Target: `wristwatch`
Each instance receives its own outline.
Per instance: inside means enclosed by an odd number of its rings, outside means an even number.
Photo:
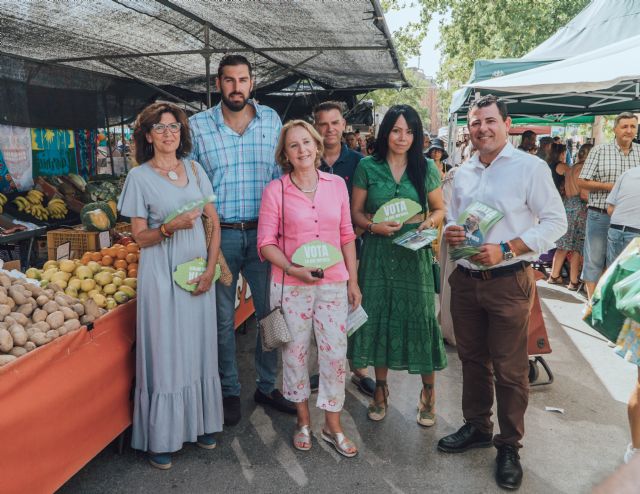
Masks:
[[[511,248],[511,247],[508,242],[501,242],[500,245],[502,252],[503,256],[503,260],[508,261],[514,258],[515,254]]]

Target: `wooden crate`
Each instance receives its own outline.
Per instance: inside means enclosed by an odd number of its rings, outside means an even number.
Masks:
[[[99,232],[91,232],[84,230],[83,226],[80,225],[74,228],[52,230],[47,233],[47,240],[48,260],[56,260],[56,249],[61,245],[70,241],[70,258],[75,259],[79,258],[86,252],[99,250],[98,243]],[[113,230],[119,233],[130,231],[130,223],[117,223]]]

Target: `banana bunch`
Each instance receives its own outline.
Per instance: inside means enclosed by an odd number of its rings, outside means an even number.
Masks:
[[[6,204],[8,200],[6,196],[4,194],[0,193],[0,214],[2,214],[4,205]]]
[[[47,206],[47,209],[50,217],[56,219],[63,219],[67,216],[68,210],[66,203],[62,199],[58,198],[53,198],[55,199],[50,200]]]
[[[42,193],[33,190],[28,193],[26,197],[22,196],[16,197],[13,202],[19,211],[23,211],[32,215],[37,219],[45,221],[49,219],[49,211],[45,208],[41,202],[34,203],[32,201],[41,196]],[[40,195],[30,194],[33,192],[37,192]]]
[[[27,199],[31,204],[36,205],[42,204],[44,197],[44,195],[41,191],[34,189],[30,190],[29,190],[26,196]]]

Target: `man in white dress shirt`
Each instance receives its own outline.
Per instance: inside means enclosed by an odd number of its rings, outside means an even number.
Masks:
[[[445,236],[450,247],[455,247],[465,240],[463,227],[456,225],[455,220],[475,200],[501,211],[505,215],[486,235],[480,253],[469,259],[460,260],[449,279],[451,288],[451,310],[457,347],[463,370],[463,386],[462,407],[465,425],[456,432],[441,439],[438,444],[438,450],[449,453],[459,453],[471,448],[495,446],[498,450],[496,480],[502,488],[519,489],[523,476],[518,453],[524,433],[524,416],[528,402],[528,322],[536,287],[530,262],[553,247],[555,241],[565,233],[568,224],[562,201],[554,185],[548,165],[536,157],[516,149],[508,142],[508,131],[511,123],[505,103],[489,94],[473,102],[469,108],[468,123],[472,144],[478,152],[460,167],[454,178]],[[500,433],[494,436],[491,418],[494,395],[494,375]]]

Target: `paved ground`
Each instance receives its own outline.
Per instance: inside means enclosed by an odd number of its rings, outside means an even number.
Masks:
[[[126,493],[130,492],[179,493],[282,493],[290,491],[365,493],[416,493],[420,492],[487,493],[500,492],[493,479],[495,450],[473,450],[461,455],[446,455],[436,451],[436,440],[460,427],[461,368],[454,349],[449,348],[449,367],[437,376],[437,425],[430,429],[422,429],[415,422],[420,377],[398,372],[390,374],[390,411],[383,423],[374,423],[366,419],[366,399],[349,383],[343,420],[346,430],[361,449],[356,459],[342,458],[315,438],[310,453],[297,452],[289,444],[295,418],[254,406],[253,399],[252,353],[255,334],[251,328],[247,334],[238,336],[243,374],[243,418],[240,424],[221,433],[217,450],[205,451],[189,444],[174,457],[174,469],[164,472],[150,468],[143,455],[128,448],[120,457],[113,445],[103,451],[61,489],[60,493]],[[521,493],[586,493],[619,465],[629,437],[625,404],[636,378],[636,368],[614,355],[606,343],[579,319],[584,300],[563,288],[552,287],[541,281],[539,289],[553,353],[546,357],[556,378],[552,385],[532,388],[526,420],[527,432],[521,456],[526,471]],[[321,416],[316,409],[313,415],[315,433],[321,426]],[[564,408],[564,414],[545,411],[546,406]]]

